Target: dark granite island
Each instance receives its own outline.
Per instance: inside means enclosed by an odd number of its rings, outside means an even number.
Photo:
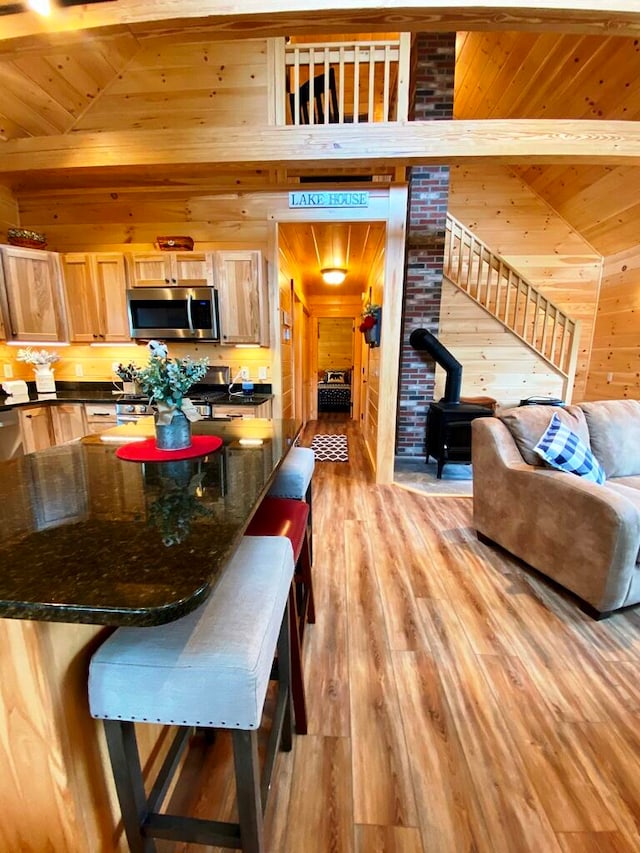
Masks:
[[[117,442],[94,437],[0,464],[0,728],[0,794],[4,819],[0,823],[0,850],[112,851],[128,849],[118,827],[119,815],[99,725],[89,717],[86,690],[89,657],[111,629],[102,626],[164,624],[196,608],[209,594],[300,427],[293,421],[237,420],[198,422],[193,432],[220,435],[224,447],[208,456],[181,462],[140,464],[116,459]],[[153,726],[141,730],[143,755],[156,762],[162,751]],[[117,439],[123,432],[152,433],[151,420],[108,431],[106,438]]]

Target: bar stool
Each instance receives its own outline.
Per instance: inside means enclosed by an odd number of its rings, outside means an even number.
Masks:
[[[250,853],[264,852],[263,815],[277,749],[292,749],[289,630],[289,598],[294,568],[292,548],[287,537],[245,537],[208,600],[199,609],[172,623],[146,628],[118,628],[91,658],[89,677],[89,700],[92,717],[103,719],[110,758],[126,836],[132,853],[154,853],[156,838],[237,848]],[[169,814],[159,811],[193,727],[232,730],[238,813],[238,824]],[[133,723],[171,724],[180,727],[147,798]],[[259,768],[257,733],[277,646],[278,694],[262,777]]]
[[[293,499],[265,497],[250,522],[245,534],[251,536],[266,536],[287,537],[291,542],[295,563],[294,582],[295,592],[290,593],[291,673],[291,684],[296,730],[300,734],[307,734],[307,718],[301,648],[306,621],[315,622],[315,612],[308,533],[308,523],[309,507],[305,502]]]
[[[308,517],[310,558],[313,563],[312,497],[312,481],[315,464],[315,458],[313,449],[295,446],[291,449],[277,472],[275,479],[269,490],[268,495],[272,497],[289,498],[299,500],[305,500],[309,507],[309,519]]]

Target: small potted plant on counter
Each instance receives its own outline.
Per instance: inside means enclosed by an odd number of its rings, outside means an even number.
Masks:
[[[16,359],[32,365],[35,373],[36,390],[40,393],[55,393],[56,389],[53,373],[52,365],[60,360],[60,356],[56,353],[45,350],[34,351],[31,347],[26,347],[18,350]]]
[[[146,366],[137,369],[135,378],[144,393],[149,396],[151,405],[155,408],[155,427],[157,448],[165,450],[178,450],[191,446],[191,422],[199,420],[201,416],[195,407],[185,395],[191,386],[203,378],[207,370],[209,362],[207,358],[195,360],[188,356],[184,358],[170,358],[165,344],[157,341],[150,341],[148,345],[150,352],[149,362]]]
[[[130,363],[126,366],[121,363],[115,367],[114,372],[122,382],[123,389],[123,393],[128,394],[134,394],[138,393],[137,375],[139,368],[136,364]]]

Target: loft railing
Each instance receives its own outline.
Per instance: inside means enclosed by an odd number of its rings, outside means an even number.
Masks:
[[[283,78],[276,97],[276,123],[298,125],[393,122],[406,120],[408,115],[409,90],[410,34],[402,33],[399,37],[381,40],[304,43],[285,43],[284,38],[276,47],[276,67],[281,66]]]
[[[444,272],[447,277],[565,376],[568,388],[572,387],[577,361],[579,342],[579,322],[575,321],[541,293],[505,260],[490,249],[451,214],[447,214],[445,246]]]

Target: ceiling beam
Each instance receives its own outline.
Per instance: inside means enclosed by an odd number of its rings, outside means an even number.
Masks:
[[[126,25],[133,30],[156,23],[166,30],[173,25],[214,27],[221,38],[260,37],[318,32],[390,31],[529,30],[640,36],[640,4],[639,0],[464,0],[449,4],[428,0],[308,0],[303,8],[292,9],[290,0],[155,0],[118,0],[111,3],[101,3],[57,9],[47,19],[30,12],[0,16],[0,40],[20,40],[35,36]]]
[[[104,133],[82,133],[11,140],[0,146],[0,177],[6,182],[23,174],[34,175],[59,171],[62,176],[84,170],[143,170],[150,167],[198,164],[241,170],[279,166],[327,169],[328,162],[352,168],[385,165],[424,165],[440,163],[456,164],[486,160],[508,164],[563,163],[573,164],[640,165],[640,122],[592,120],[497,120],[459,120],[366,125],[329,125],[325,126],[204,128],[158,131],[128,131]]]

